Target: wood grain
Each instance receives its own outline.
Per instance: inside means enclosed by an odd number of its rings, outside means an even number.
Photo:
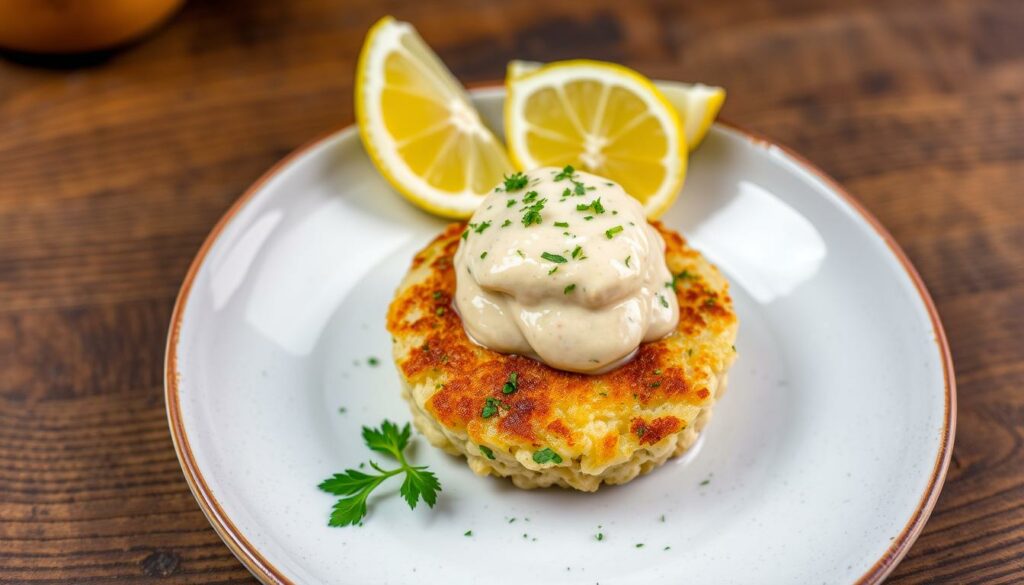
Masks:
[[[132,48],[64,63],[12,54],[0,61],[0,583],[248,583],[253,579],[218,539],[189,493],[169,440],[161,393],[162,353],[172,302],[187,266],[205,235],[230,203],[274,161],[314,136],[351,121],[351,80],[357,52],[366,28],[385,11],[414,22],[460,78],[468,82],[501,78],[505,61],[514,57],[546,60],[583,56],[622,61],[652,76],[720,84],[730,89],[725,116],[792,146],[839,179],[892,231],[922,273],[946,322],[959,380],[959,424],[953,462],[940,502],[920,539],[892,577],[895,583],[1018,583],[1024,581],[1024,248],[1024,9],[1017,0],[863,1],[601,2],[439,0],[435,2],[194,0],[168,26]]]

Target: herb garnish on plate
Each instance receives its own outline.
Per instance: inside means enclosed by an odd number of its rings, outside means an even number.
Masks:
[[[378,474],[368,474],[352,469],[336,474],[319,484],[319,489],[332,494],[345,497],[337,501],[330,516],[329,525],[337,527],[358,524],[367,513],[367,498],[381,483],[393,476],[404,474],[404,480],[399,491],[412,510],[421,499],[430,507],[434,507],[441,485],[435,475],[424,466],[413,466],[405,460],[404,452],[410,440],[411,429],[408,423],[400,430],[397,424],[385,419],[379,429],[363,427],[362,436],[368,448],[391,457],[401,464],[399,468],[391,470],[382,469],[377,463],[371,460],[369,464]]]

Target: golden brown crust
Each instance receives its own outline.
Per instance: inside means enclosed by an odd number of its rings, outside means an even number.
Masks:
[[[736,320],[725,279],[677,234],[654,222],[666,242],[669,269],[678,276],[674,287],[680,304],[680,321],[676,333],[662,340],[641,345],[634,360],[604,375],[585,375],[556,370],[528,358],[497,353],[478,346],[467,337],[457,313],[450,307],[455,288],[453,259],[464,224],[452,224],[413,259],[412,267],[390,307],[386,324],[396,343],[395,357],[401,373],[411,385],[430,383],[436,388],[424,407],[444,427],[466,435],[475,443],[509,451],[550,447],[564,456],[583,458],[590,468],[599,468],[628,457],[634,450],[655,443],[685,428],[703,407],[713,401],[717,377],[733,360]],[[518,391],[504,395],[501,389],[512,371],[518,375]],[[488,398],[498,402],[498,413],[485,419],[482,412]]]

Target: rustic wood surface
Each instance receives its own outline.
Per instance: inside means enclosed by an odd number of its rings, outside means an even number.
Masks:
[[[730,89],[724,116],[794,147],[834,176],[878,216],[906,249],[934,296],[951,341],[959,384],[959,424],[949,478],[930,523],[891,581],[901,583],[1024,582],[1024,183],[1024,4],[1016,0],[938,0],[827,2],[800,0],[558,2],[553,0],[315,1],[192,0],[171,23],[135,47],[67,62],[15,55],[0,56],[0,583],[100,582],[245,583],[253,579],[214,534],[188,490],[169,438],[162,396],[163,349],[172,304],[188,265],[211,226],[244,189],[276,160],[314,136],[352,121],[352,72],[365,29],[385,11],[413,22],[457,74],[467,82],[497,79],[510,58],[550,59],[584,56],[623,62],[655,77],[708,82]]]

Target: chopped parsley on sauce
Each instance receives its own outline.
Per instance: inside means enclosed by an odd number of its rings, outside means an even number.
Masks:
[[[620,225],[610,228],[604,232],[608,239],[612,239],[615,235],[622,232],[624,228]]]
[[[504,178],[504,187],[506,191],[517,191],[526,187],[528,183],[528,178],[523,172],[518,172]]]

